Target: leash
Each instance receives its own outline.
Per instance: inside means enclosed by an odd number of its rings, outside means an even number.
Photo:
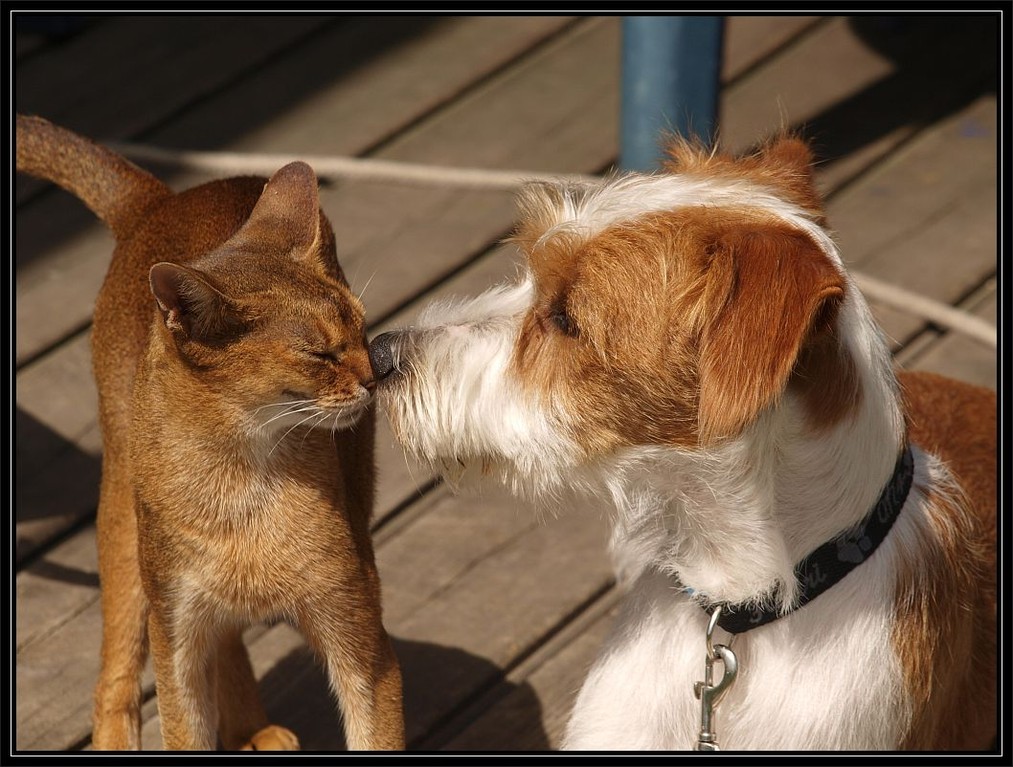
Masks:
[[[886,537],[906,500],[913,482],[914,464],[910,447],[906,443],[895,465],[894,471],[870,513],[854,527],[817,548],[795,566],[795,576],[802,585],[802,591],[797,603],[790,612],[799,609],[836,584],[855,568],[870,557]],[[694,683],[694,696],[702,702],[700,731],[695,751],[719,751],[714,723],[715,708],[737,677],[739,665],[731,646],[738,635],[771,622],[785,615],[770,608],[735,608],[719,603],[710,607],[710,615],[705,637],[706,645],[704,681]],[[713,631],[718,626],[733,635],[728,645],[713,643]],[[714,662],[722,663],[722,678],[714,684]]]

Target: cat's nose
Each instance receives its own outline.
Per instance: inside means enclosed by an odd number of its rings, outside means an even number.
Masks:
[[[397,334],[396,332],[387,332],[376,337],[369,343],[368,355],[375,379],[379,381],[385,378],[394,371],[394,361],[390,343]]]

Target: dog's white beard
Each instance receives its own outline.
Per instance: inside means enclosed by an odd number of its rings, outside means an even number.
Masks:
[[[485,478],[495,479],[514,494],[531,501],[557,497],[566,485],[565,472],[576,463],[578,451],[561,426],[562,415],[523,391],[509,369],[521,317],[531,302],[532,285],[527,279],[514,286],[494,288],[469,301],[441,302],[429,306],[415,325],[390,344],[398,379],[385,384],[381,395],[395,432],[407,451],[423,462],[428,462],[455,486],[473,485]]]

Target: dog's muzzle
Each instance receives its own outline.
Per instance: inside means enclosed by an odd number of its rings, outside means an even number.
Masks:
[[[400,334],[395,331],[384,333],[374,338],[369,344],[368,355],[375,380],[380,381],[389,376],[395,369],[394,356],[390,343]]]

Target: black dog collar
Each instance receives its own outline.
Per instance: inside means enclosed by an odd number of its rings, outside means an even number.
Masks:
[[[889,532],[909,493],[913,479],[914,464],[910,447],[906,444],[899,457],[893,473],[872,510],[857,526],[817,548],[794,567],[795,576],[803,588],[795,610],[811,601],[845,577],[852,570],[870,557]],[[781,614],[769,608],[754,608],[723,604],[718,624],[722,629],[733,634],[741,633],[776,620]],[[710,611],[714,606],[710,604],[703,606]]]

